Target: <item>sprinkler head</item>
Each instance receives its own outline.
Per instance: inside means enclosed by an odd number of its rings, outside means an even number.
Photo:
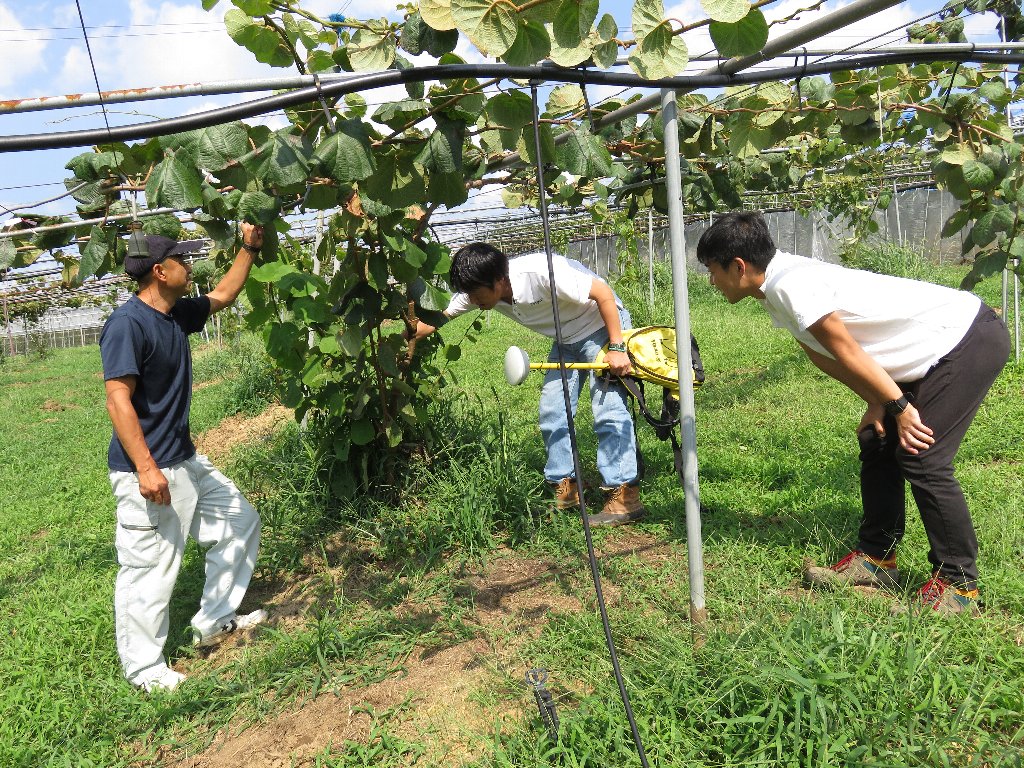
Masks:
[[[504,372],[507,382],[511,385],[515,386],[523,383],[527,377],[530,371],[529,357],[526,351],[516,346],[511,346],[506,353],[504,363]]]

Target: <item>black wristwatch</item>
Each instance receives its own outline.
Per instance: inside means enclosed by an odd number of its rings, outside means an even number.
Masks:
[[[894,417],[897,417],[905,411],[909,404],[909,401],[906,395],[902,395],[898,398],[884,403],[883,407],[888,414]]]

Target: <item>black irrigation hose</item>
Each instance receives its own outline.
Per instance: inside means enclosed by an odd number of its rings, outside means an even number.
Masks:
[[[445,79],[496,78],[647,88],[688,89],[756,84],[892,64],[944,61],[963,63],[1024,64],[1024,53],[967,52],[929,55],[919,52],[862,55],[840,60],[740,73],[731,75],[718,73],[648,80],[631,73],[562,68],[552,64],[529,67],[489,64],[438,65],[368,74],[364,77],[312,86],[231,106],[185,116],[120,127],[40,134],[15,135],[0,137],[0,153],[44,149],[64,148],[144,139],[208,127],[316,101],[322,96],[338,96],[392,85]]]
[[[590,567],[609,655],[634,742],[643,768],[648,768],[648,762],[622,675],[615,647],[602,588],[599,568],[593,544],[592,533],[585,503],[582,464],[579,456],[568,382],[555,280],[552,249],[545,191],[543,155],[539,129],[539,114],[537,81],[530,81],[533,107],[533,130],[539,201],[555,329],[555,343],[557,351],[565,412],[575,475],[577,480],[580,513],[582,520]]]

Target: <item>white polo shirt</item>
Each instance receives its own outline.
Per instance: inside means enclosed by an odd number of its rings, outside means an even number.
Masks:
[[[762,303],[776,327],[785,328],[800,342],[829,358],[834,357],[808,332],[808,327],[832,312],[836,312],[854,339],[897,382],[909,383],[919,379],[963,339],[980,310],[981,300],[973,294],[925,282],[862,271],[778,251],[766,269]]]
[[[514,303],[499,302],[493,309],[530,329],[550,338],[556,337],[546,254],[538,251],[509,259],[509,275]],[[589,298],[593,280],[604,280],[578,261],[555,254],[553,258],[555,285],[563,342],[577,343],[605,326],[595,301]],[[444,314],[453,318],[475,308],[465,293],[454,294]],[[616,305],[621,308],[622,304],[616,295]]]

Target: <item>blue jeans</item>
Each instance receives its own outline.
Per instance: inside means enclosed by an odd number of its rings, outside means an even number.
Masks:
[[[627,391],[617,379],[598,377],[594,373],[568,369],[567,375],[572,413],[574,418],[585,372],[589,380],[595,432],[598,440],[597,465],[607,488],[638,481],[638,456],[632,417],[627,406]],[[565,412],[560,370],[546,370],[540,399],[539,422],[547,453],[547,461],[544,472],[546,481],[556,483],[566,477],[575,477],[575,473]],[[601,349],[610,339],[604,327],[579,342],[562,344],[562,351],[566,362],[593,362]],[[623,329],[632,328],[631,319],[627,310],[619,309]],[[558,362],[557,344],[553,344],[547,361]]]

